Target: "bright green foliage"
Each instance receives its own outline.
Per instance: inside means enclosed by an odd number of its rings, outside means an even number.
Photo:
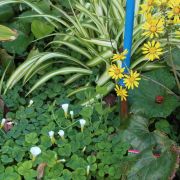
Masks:
[[[54,31],[54,27],[51,26],[42,21],[36,20],[34,20],[31,25],[31,30],[34,35],[36,38],[40,38],[44,36],[48,35]]]
[[[2,25],[0,25],[0,41],[10,41],[11,39],[11,41],[16,39],[17,33],[18,32],[14,31],[7,27]]]

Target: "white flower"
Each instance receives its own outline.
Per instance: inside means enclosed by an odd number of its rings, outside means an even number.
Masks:
[[[55,143],[54,132],[55,131],[49,131],[48,133],[52,143],[53,145]]]
[[[35,101],[31,100],[30,99],[28,107],[30,107],[34,102]]]
[[[61,106],[64,111],[65,116],[67,119],[68,114],[68,110],[69,104],[65,103],[67,104],[62,104]]]
[[[38,156],[40,153],[41,155],[41,149],[37,146],[33,146],[35,147],[31,147],[30,152],[31,153],[33,158],[31,159],[34,161],[37,155]]]
[[[49,131],[48,133],[50,138],[54,137],[54,131]]]
[[[89,175],[90,167],[90,165],[88,165],[86,171],[87,177]]]
[[[84,127],[86,123],[86,120],[82,119],[79,120],[81,127],[81,132],[83,132]]]
[[[0,128],[3,128],[6,121],[6,119],[4,117],[1,122]]]
[[[74,119],[74,111],[70,111],[71,119]]]
[[[59,162],[66,162],[66,160],[64,159],[60,159]]]
[[[59,130],[59,132],[58,133],[61,138],[64,139],[64,134],[65,134],[63,130]]]

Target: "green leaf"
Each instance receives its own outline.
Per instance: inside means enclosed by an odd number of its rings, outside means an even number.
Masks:
[[[6,42],[2,43],[3,47],[9,52],[12,53],[16,53],[20,55],[25,52],[27,48],[33,39],[33,37],[26,34],[21,31],[18,31],[18,36],[16,40],[10,42]]]
[[[92,107],[88,106],[90,107],[83,107],[82,111],[81,109],[80,115],[84,116],[82,117],[85,118],[91,118],[92,114],[93,114],[93,110]]]
[[[0,26],[0,41],[7,41],[11,40],[11,41],[16,39],[17,35],[17,32],[12,30],[9,28],[5,26],[1,25]]]
[[[132,149],[138,150],[141,152],[138,154],[131,154],[128,156],[132,159],[131,162],[133,162],[131,169],[129,164],[128,166],[130,169],[128,176],[128,179],[138,180],[153,179],[167,179],[171,176],[174,171],[176,165],[177,153],[175,149],[175,145],[173,141],[168,138],[167,136],[160,132],[156,130],[152,132],[150,132],[148,128],[150,124],[149,120],[145,118],[138,116],[132,116],[129,120],[129,124],[126,130],[124,130],[123,135],[123,140],[128,142],[132,145]],[[154,156],[154,153],[157,154],[157,153],[161,156],[159,158]],[[152,150],[156,150],[158,152],[152,152],[154,151]]]
[[[64,75],[73,73],[77,73],[78,71],[78,73],[87,74],[92,74],[92,71],[86,69],[74,67],[65,67],[67,68],[62,68],[58,70],[52,72],[44,76],[32,87],[28,93],[29,94],[38,87],[42,84],[47,81],[51,78],[58,75]]]
[[[32,179],[32,178],[37,176],[37,172],[35,170],[31,169],[32,167],[32,161],[26,161],[24,162],[19,164],[19,166],[17,170],[19,174],[24,176],[25,179]]]
[[[166,120],[161,120],[155,123],[155,125],[156,129],[168,134],[170,134],[171,130],[170,129],[170,125],[168,121]]]
[[[32,24],[31,25],[31,30],[34,35],[36,38],[40,38],[50,34],[54,31],[54,27],[52,25],[48,25],[46,22],[38,20],[33,20]]]
[[[178,100],[178,98],[173,94],[172,93],[171,89],[175,86],[175,82],[174,78],[170,72],[168,70],[164,69],[158,69],[160,70],[155,70],[151,72],[145,73],[142,75],[144,76],[140,82],[140,83],[139,87],[131,91],[130,92],[130,99],[132,103],[131,110],[134,113],[142,113],[148,116],[149,118],[154,117],[166,117],[179,105]],[[163,96],[163,100],[161,103],[157,103],[155,99],[159,96]]]
[[[29,144],[36,144],[38,141],[37,133],[33,132],[28,134],[25,136],[25,141]]]

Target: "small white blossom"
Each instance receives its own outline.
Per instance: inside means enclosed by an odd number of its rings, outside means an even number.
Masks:
[[[61,138],[64,139],[64,134],[65,134],[63,130],[59,130],[59,132],[58,133]]]
[[[54,131],[49,131],[48,133],[50,138],[54,137]]]
[[[65,103],[67,104],[62,104],[61,106],[64,111],[65,116],[67,119],[68,114],[68,110],[69,104]]]
[[[41,155],[41,149],[37,146],[33,146],[35,147],[31,147],[30,152],[32,155],[33,159],[32,160],[34,161],[37,155],[38,156],[40,153]]]
[[[74,119],[74,111],[70,111],[71,119]]]
[[[87,177],[89,175],[90,169],[90,165],[88,165],[86,171]]]
[[[6,119],[4,117],[1,122],[0,128],[3,128],[6,121]]]
[[[34,102],[35,101],[31,100],[30,99],[28,107],[30,107]]]
[[[60,159],[59,162],[66,162],[66,160],[64,159]]]
[[[55,140],[56,141],[54,137],[54,131],[49,131],[48,133],[51,140],[52,144],[55,144]]]
[[[81,127],[81,132],[83,132],[84,127],[86,123],[86,120],[82,119],[79,120]]]

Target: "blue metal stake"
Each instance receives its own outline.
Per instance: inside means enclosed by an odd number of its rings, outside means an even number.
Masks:
[[[124,41],[124,45],[123,49],[125,50],[126,48],[128,51],[128,53],[125,60],[122,63],[122,67],[125,68],[125,73],[128,73],[129,71],[131,56],[131,52],[133,36],[134,20],[135,4],[135,0],[126,0],[126,9],[125,26]],[[124,119],[125,120],[128,116],[128,106],[127,101],[122,101],[121,104],[121,109],[120,113],[122,120]],[[125,86],[123,80],[124,79],[121,79],[118,84],[124,87]],[[123,121],[121,122],[123,123]]]
[[[125,26],[124,40],[124,44],[123,48],[124,50],[127,49],[128,51],[128,53],[125,60],[122,63],[122,67],[125,68],[125,73],[128,73],[128,68],[130,67],[131,53],[132,44],[133,34],[134,20],[135,4],[135,0],[127,0],[126,3],[126,9]],[[120,79],[119,84],[122,86],[124,86],[123,80],[121,80]]]

